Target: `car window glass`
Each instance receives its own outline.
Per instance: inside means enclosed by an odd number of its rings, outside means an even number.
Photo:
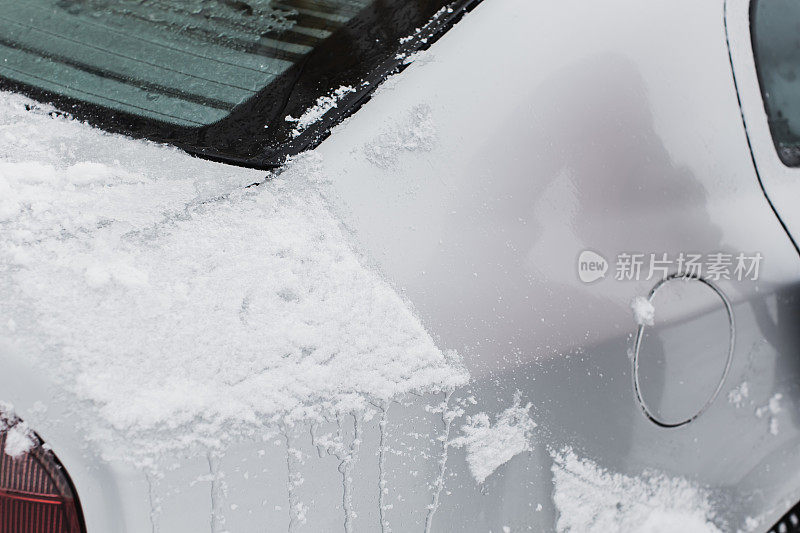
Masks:
[[[255,94],[294,64],[302,60],[311,50],[359,12],[370,0],[327,0],[286,3],[258,0],[243,1],[175,0],[122,1],[90,0],[0,0],[0,48],[3,58],[0,71],[4,76],[94,103],[179,125],[196,126],[212,123],[224,117],[236,106]]]
[[[751,9],[751,27],[753,47],[762,95],[774,144],[782,161],[789,166],[800,166],[800,3],[796,0],[754,0]]]

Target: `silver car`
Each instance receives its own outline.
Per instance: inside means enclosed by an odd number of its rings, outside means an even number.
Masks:
[[[636,1],[417,0],[0,0],[0,440],[0,533],[361,531],[800,532],[800,209],[800,4],[791,0]]]

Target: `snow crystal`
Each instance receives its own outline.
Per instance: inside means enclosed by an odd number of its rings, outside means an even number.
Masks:
[[[402,53],[396,54],[395,59],[399,60],[404,65],[408,65],[412,63],[418,62],[422,64],[426,64],[433,61],[433,57],[429,50],[419,50],[409,53]]]
[[[649,299],[645,297],[637,296],[631,303],[631,307],[633,311],[635,320],[640,325],[654,326],[655,309]]]
[[[774,415],[779,413],[782,409],[780,403],[783,397],[782,393],[775,393],[768,401],[766,405],[757,409],[757,416],[761,417],[768,412]]]
[[[770,434],[774,435],[778,435],[779,431],[779,426],[777,418],[773,417],[771,417],[769,423],[769,428]]]
[[[316,187],[323,174],[320,161],[310,155],[296,159],[281,175],[249,189],[253,172],[197,160],[170,148],[105,134],[78,122],[20,111],[24,98],[0,99],[0,138],[13,139],[0,148],[0,270],[0,324],[16,323],[16,331],[1,329],[32,362],[48,370],[75,399],[73,409],[84,423],[88,437],[102,444],[102,452],[148,465],[155,454],[222,445],[226,439],[283,423],[354,410],[374,399],[391,399],[412,392],[440,391],[463,384],[468,377],[457,355],[442,353],[397,293],[376,272],[364,266]],[[118,151],[128,162],[91,161],[83,146],[102,152]],[[72,145],[59,141],[58,135],[83,141]]]
[[[13,425],[18,421],[14,408],[13,404],[8,403],[4,402],[0,402],[0,432],[7,429]]]
[[[453,8],[449,6],[446,6],[439,9],[424,26],[417,28],[409,35],[399,39],[400,44],[405,44],[422,35],[428,35],[435,22],[445,14],[453,14]],[[425,43],[429,40],[425,37],[422,37],[419,42]]]
[[[751,532],[756,530],[759,527],[760,523],[757,519],[750,516],[745,517],[744,527],[745,531]]]
[[[772,435],[777,435],[779,432],[779,426],[777,416],[782,410],[781,404],[780,403],[783,397],[782,393],[776,393],[769,399],[767,404],[756,409],[755,413],[758,418],[762,418],[768,414],[770,415],[769,422],[769,430]]]
[[[749,396],[749,386],[748,382],[744,381],[736,387],[729,392],[728,397],[729,402],[733,404],[738,408],[742,406],[744,402]]]
[[[285,116],[285,121],[295,123],[295,127],[292,131],[292,137],[297,137],[310,126],[320,120],[329,111],[334,108],[338,107],[338,103],[349,93],[355,92],[354,88],[350,86],[341,86],[329,95],[319,97],[313,106],[307,109],[299,118],[295,118],[290,115]]]
[[[585,533],[630,532],[667,533],[677,531],[688,533],[719,533],[719,529],[711,521],[714,517],[706,492],[682,478],[670,478],[662,474],[647,472],[641,477],[632,477],[606,471],[590,460],[578,458],[572,450],[568,448],[553,455],[554,463],[552,469],[555,487],[553,499],[559,513],[557,531],[580,531]]]
[[[429,151],[434,147],[437,140],[437,133],[430,107],[422,104],[413,107],[402,121],[382,133],[375,139],[364,146],[364,153],[368,161],[380,168],[389,169],[396,167],[402,152]]]
[[[24,422],[19,422],[6,431],[5,449],[4,450],[5,454],[13,458],[19,457],[29,452],[35,446],[35,442],[33,433]]]
[[[520,453],[531,450],[531,434],[536,425],[530,417],[529,412],[531,405],[520,406],[520,396],[516,394],[513,405],[498,415],[493,426],[488,415],[483,412],[467,417],[467,422],[462,428],[463,435],[452,440],[451,445],[455,447],[466,447],[466,458],[471,473],[478,483],[482,483],[500,466],[504,464]]]
[[[5,442],[4,453],[13,458],[17,458],[30,451],[36,444],[36,436],[26,423],[18,419],[14,410],[13,405],[4,402],[0,402],[0,433],[5,433],[6,438]]]

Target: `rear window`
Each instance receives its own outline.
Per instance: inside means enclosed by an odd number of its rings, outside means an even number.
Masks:
[[[451,4],[437,0],[0,0],[0,86],[52,103],[78,117],[111,130],[175,144],[191,152],[248,166],[269,167],[318,141],[330,126],[359,104],[382,78],[403,66],[412,51],[426,47],[475,1],[459,0]]]
[[[751,35],[761,91],[774,144],[781,160],[788,166],[800,166],[800,3],[796,0],[753,0],[751,7]]]

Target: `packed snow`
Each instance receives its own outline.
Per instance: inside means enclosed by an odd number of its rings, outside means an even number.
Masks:
[[[556,527],[559,532],[605,533],[612,531],[622,533],[670,533],[678,531],[685,533],[719,533],[720,531],[712,521],[714,517],[707,493],[687,480],[680,478],[671,478],[659,473],[647,472],[642,477],[633,477],[606,471],[590,460],[579,458],[571,449],[567,448],[553,455],[554,494],[553,499],[559,513]]]
[[[641,296],[636,296],[631,303],[631,308],[633,312],[636,323],[640,325],[653,326],[655,322],[655,308],[649,299]]]
[[[482,412],[468,417],[467,422],[461,429],[462,435],[453,439],[450,444],[455,447],[464,447],[466,451],[466,459],[470,470],[477,483],[482,483],[498,468],[519,454],[532,449],[532,433],[536,425],[529,415],[531,404],[521,406],[519,394],[517,395],[512,406],[499,413],[493,425],[488,414]]]
[[[281,175],[249,188],[254,172],[194,159],[171,148],[105,134],[75,121],[24,111],[25,98],[4,95],[0,106],[0,164],[0,306],[0,339],[53,375],[70,394],[90,439],[115,445],[103,448],[144,464],[161,452],[222,445],[226,440],[271,426],[343,412],[357,412],[371,401],[393,399],[412,392],[441,391],[465,384],[468,376],[457,355],[440,351],[408,306],[381,276],[364,265],[317,189],[324,178],[319,160],[307,155],[289,164]],[[83,136],[78,146],[93,146],[96,153],[76,153],[69,140]]]

